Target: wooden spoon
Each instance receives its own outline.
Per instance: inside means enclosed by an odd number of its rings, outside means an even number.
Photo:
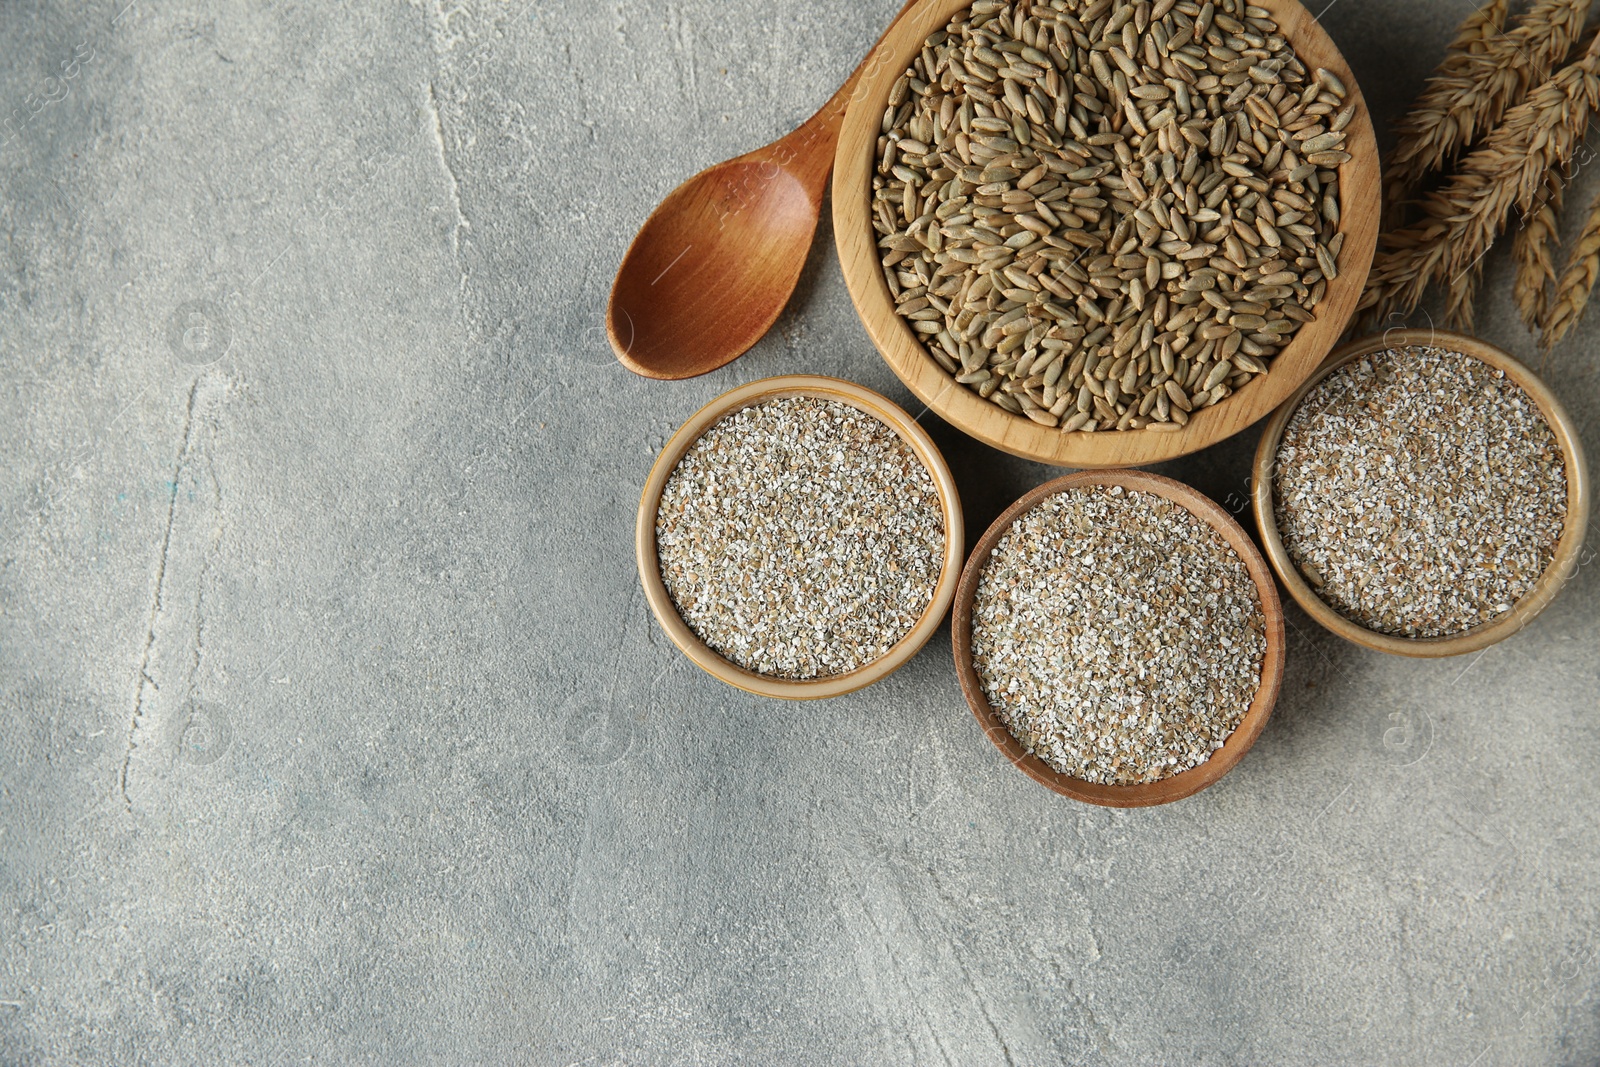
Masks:
[[[654,379],[677,380],[709,373],[743,354],[771,328],[793,291],[811,246],[843,118],[855,87],[877,45],[832,98],[799,128],[777,142],[706,169],[676,188],[647,219],[622,260],[607,309],[607,334],[620,362],[635,373]],[[894,21],[898,22],[919,0],[909,0]]]

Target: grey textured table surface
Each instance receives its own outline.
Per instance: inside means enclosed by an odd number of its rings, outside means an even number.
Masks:
[[[1403,662],[1342,644],[1292,609],[1286,692],[1254,753],[1208,793],[1156,811],[1099,811],[1051,795],[1006,765],[963,706],[943,630],[909,667],[874,690],[816,705],[771,704],[720,686],[679,658],[647,616],[632,568],[631,531],[638,487],[668,433],[707,398],[744,380],[803,369],[845,376],[907,401],[851,311],[825,222],[792,306],[753,354],[704,380],[660,385],[618,370],[599,325],[614,266],[647,211],[685,175],[784,133],[823,101],[897,7],[896,0],[606,2],[438,0],[346,10],[281,2],[0,3],[0,104],[23,119],[0,150],[0,737],[0,1063],[1207,1063],[1595,1064],[1600,1061],[1600,810],[1596,566],[1522,634],[1468,661]],[[1383,121],[1409,101],[1470,2],[1336,0],[1321,14]],[[926,416],[958,476],[973,531],[1052,472],[979,447]],[[1553,357],[1547,371],[1600,458],[1599,316]],[[1243,497],[1253,433],[1163,469],[1233,506]],[[1479,332],[1527,359],[1537,352],[1510,309],[1508,260],[1491,255]],[[1574,203],[1600,192],[1600,170],[1580,175]]]

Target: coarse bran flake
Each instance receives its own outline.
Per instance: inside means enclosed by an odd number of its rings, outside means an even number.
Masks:
[[[1204,763],[1239,726],[1260,685],[1267,626],[1257,590],[1243,561],[1213,527],[1161,495],[1112,486],[1069,489],[1051,496],[1018,518],[997,544],[981,573],[972,608],[972,661],[986,698],[1013,735],[1055,770],[1090,783],[1135,784],[1162,780]]]
[[[945,543],[943,511],[934,481],[909,444],[880,419],[847,404],[810,396],[768,400],[728,415],[709,428],[682,457],[664,487],[655,521],[661,579],[686,625],[713,650],[740,667],[771,677],[804,680],[844,674],[881,658],[910,631],[931,602],[941,573]]]
[[[1286,426],[1273,466],[1274,513],[1284,547],[1319,598],[1351,621],[1379,633],[1415,638],[1446,637],[1488,622],[1512,609],[1550,565],[1565,522],[1567,506],[1565,461],[1558,442],[1532,398],[1502,371],[1466,355],[1426,346],[1387,350],[1341,366],[1305,396]]]

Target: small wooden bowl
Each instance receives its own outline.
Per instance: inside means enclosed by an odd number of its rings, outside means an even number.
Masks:
[[[952,630],[955,665],[968,705],[991,741],[1026,775],[1058,793],[1091,804],[1115,807],[1153,806],[1185,798],[1215,783],[1231,770],[1253,745],[1273,711],[1281,686],[1285,657],[1284,617],[1270,570],[1246,532],[1225,510],[1191,487],[1168,478],[1137,470],[1084,471],[1055,479],[1027,493],[997,518],[974,548],[963,571],[955,599]],[[1116,486],[1153,493],[1171,500],[1213,527],[1243,561],[1258,592],[1266,624],[1267,645],[1261,667],[1261,679],[1256,695],[1236,730],[1204,764],[1157,782],[1133,785],[1101,785],[1060,773],[1025,748],[1003,723],[986,698],[972,662],[972,608],[982,569],[1002,536],[1020,516],[1057,492],[1087,486]]]
[[[944,459],[931,438],[904,410],[878,393],[851,382],[825,376],[795,375],[757,380],[723,394],[700,409],[670,438],[651,470],[642,493],[636,524],[636,559],[645,596],[656,619],[674,644],[694,663],[721,681],[757,695],[794,700],[820,699],[848,693],[878,682],[908,662],[926,644],[943,620],[951,602],[959,576],[964,547],[963,513],[957,488]],[[704,643],[681,618],[661,578],[655,536],[656,517],[663,489],[682,456],[712,425],[730,413],[767,400],[801,396],[845,403],[881,420],[908,443],[933,480],[942,506],[946,546],[940,576],[931,602],[910,632],[881,658],[851,672],[808,680],[791,680],[763,675],[734,665]]]
[[[1370,114],[1350,68],[1317,20],[1296,0],[1252,0],[1270,12],[1308,70],[1328,68],[1342,80],[1357,111],[1347,127],[1346,150],[1354,157],[1341,166],[1341,228],[1346,232],[1338,277],[1329,284],[1315,322],[1306,324],[1272,361],[1270,369],[1218,404],[1194,413],[1187,426],[1177,432],[1141,430],[1064,433],[1009,413],[954,381],[927,353],[921,341],[899,315],[883,274],[872,223],[871,190],[880,125],[894,81],[908,68],[929,34],[944,27],[955,13],[970,6],[971,0],[925,0],[899,20],[866,62],[843,126],[836,157],[833,184],[834,229],[845,280],[862,321],[883,358],[913,393],[950,424],[989,445],[1018,456],[1050,464],[1080,468],[1141,466],[1189,454],[1233,435],[1267,415],[1310,375],[1344,332],[1363,290],[1376,246],[1380,206],[1378,152]]]
[[[1529,368],[1498,348],[1472,337],[1431,329],[1396,329],[1350,342],[1333,353],[1323,367],[1295,392],[1269,420],[1257,449],[1252,476],[1252,507],[1265,550],[1280,581],[1298,604],[1321,626],[1358,645],[1390,654],[1422,658],[1448,657],[1478,651],[1506,639],[1538,616],[1577,571],[1586,530],[1589,507],[1588,475],[1582,444],[1575,425],[1553,393]],[[1410,346],[1431,346],[1468,355],[1502,371],[1533,399],[1562,449],[1567,473],[1567,517],[1552,561],[1533,589],[1502,616],[1450,637],[1412,638],[1378,633],[1348,619],[1318,597],[1298,571],[1283,544],[1275,519],[1272,474],[1284,429],[1303,398],[1337,368],[1375,352]]]

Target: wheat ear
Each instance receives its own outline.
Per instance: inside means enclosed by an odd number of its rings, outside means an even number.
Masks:
[[[1474,330],[1474,302],[1483,277],[1483,262],[1480,260],[1452,278],[1446,289],[1445,321],[1448,329],[1469,334]]]
[[[1542,324],[1541,346],[1548,351],[1565,338],[1582,316],[1600,274],[1600,196],[1591,205],[1583,228],[1575,243],[1557,285]]]
[[[1386,165],[1386,192],[1390,205],[1399,205],[1416,190],[1427,175],[1437,170],[1499,123],[1508,110],[1522,100],[1529,89],[1548,78],[1552,69],[1563,60],[1580,34],[1592,0],[1538,0],[1509,33],[1499,34],[1496,19],[1504,23],[1504,5],[1491,3],[1470,18],[1457,39],[1466,40],[1468,48],[1447,58],[1448,69],[1432,76],[1411,111],[1396,126],[1398,142]],[[1469,37],[1478,33],[1476,52]]]
[[[1399,142],[1385,162],[1385,208],[1390,221],[1400,219],[1405,200],[1428,170],[1424,160],[1448,151],[1441,136],[1442,125],[1439,121],[1442,105],[1462,99],[1466,91],[1461,88],[1461,78],[1470,71],[1475,58],[1491,52],[1502,38],[1509,0],[1492,0],[1464,19],[1441,61],[1424,84],[1423,92],[1396,125]]]
[[[1454,279],[1478,262],[1501,232],[1513,207],[1529,212],[1552,170],[1566,166],[1581,143],[1592,112],[1600,105],[1600,40],[1598,36],[1581,58],[1533,90],[1525,101],[1510,110],[1479,147],[1468,154],[1445,186],[1422,199],[1423,220],[1386,236],[1386,247],[1377,257],[1360,307],[1379,316],[1398,310],[1405,314],[1415,309],[1430,281]]]
[[[1522,225],[1513,239],[1513,259],[1515,267],[1513,298],[1521,319],[1529,330],[1538,333],[1546,318],[1550,304],[1550,286],[1557,281],[1554,254],[1559,244],[1559,215],[1564,200],[1565,180],[1560,171],[1549,174],[1543,196],[1530,213],[1523,214]]]

